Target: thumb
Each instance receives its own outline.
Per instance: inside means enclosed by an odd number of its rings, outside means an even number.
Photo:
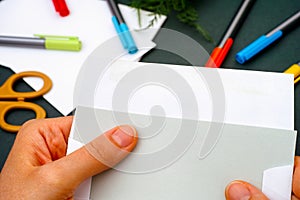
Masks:
[[[133,150],[136,145],[137,141],[137,134],[136,130],[132,127],[127,125],[116,127],[102,134],[92,141],[76,151],[71,154],[53,162],[48,165],[44,165],[49,169],[46,169],[49,172],[47,174],[54,174],[54,178],[59,179],[55,181],[70,189],[75,189],[81,182],[90,177],[106,170],[112,167],[118,163],[123,159]],[[49,173],[50,169],[51,173]]]
[[[268,200],[268,198],[258,189],[254,186],[246,182],[242,181],[233,181],[227,186],[225,192],[226,200]]]

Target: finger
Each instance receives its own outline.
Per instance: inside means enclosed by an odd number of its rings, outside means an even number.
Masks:
[[[116,127],[110,130],[99,136],[88,144],[69,155],[63,158],[56,161],[43,166],[45,170],[45,173],[54,175],[55,182],[61,181],[61,184],[67,187],[76,188],[81,182],[90,177],[108,169],[114,166],[124,158],[132,151],[135,146],[137,142],[137,134],[135,129],[130,126],[122,126]]]
[[[44,122],[45,126],[40,126],[39,130],[39,134],[42,136],[50,154],[51,161],[57,160],[58,159],[66,155],[68,137],[69,137],[71,127],[72,123],[73,117],[69,116],[71,117],[63,117],[52,119],[46,119]]]
[[[294,195],[298,198],[300,198],[300,157],[298,156],[295,157],[295,162],[294,166],[295,166],[293,178],[293,191]]]
[[[68,116],[66,117],[49,118],[45,119],[38,119],[30,120],[23,124],[19,132],[18,133],[18,137],[25,135],[32,134],[32,132],[40,131],[42,129],[48,128],[57,127],[66,139],[69,137],[73,116]]]
[[[38,158],[38,164],[42,165],[51,162],[60,158],[66,155],[67,143],[72,123],[73,117],[62,117],[58,118],[54,118],[34,121],[30,128],[33,130],[26,130],[26,134],[32,133],[31,137],[27,136],[28,139],[31,139],[32,144],[26,145],[33,147],[36,154],[36,158]]]
[[[61,117],[57,118],[32,120],[27,122],[23,125],[18,133],[11,151],[9,155],[5,164],[11,164],[16,167],[18,166],[22,168],[22,170],[26,170],[34,166],[41,165],[56,159],[65,155],[67,143],[67,139],[69,135],[73,117]],[[17,165],[14,163],[22,163],[22,165]]]
[[[246,182],[242,181],[233,181],[233,182],[229,184],[226,188],[225,192],[226,200],[268,200],[268,198],[258,189],[254,186]]]

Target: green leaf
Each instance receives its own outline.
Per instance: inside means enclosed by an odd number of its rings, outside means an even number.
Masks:
[[[179,21],[195,28],[207,41],[212,42],[213,42],[213,40],[209,33],[199,24],[198,25],[199,16],[197,10],[192,6],[193,1],[191,0],[132,0],[130,5],[135,8],[137,9],[139,24],[141,27],[141,14],[140,10],[143,9],[150,11],[154,13],[155,13],[153,18],[149,23],[146,28],[151,28],[160,15],[168,15],[172,12],[175,12]]]

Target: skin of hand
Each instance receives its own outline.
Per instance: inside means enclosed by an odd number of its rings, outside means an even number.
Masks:
[[[268,200],[268,198],[258,189],[254,186],[244,181],[233,181],[226,187],[225,192],[226,200]],[[300,157],[296,155],[295,160],[294,173],[293,177],[292,190],[292,196],[291,200],[300,200]]]
[[[44,200],[73,199],[74,192],[78,185],[87,178],[102,172],[110,168],[99,160],[107,160],[109,164],[115,165],[128,155],[134,148],[137,142],[137,134],[134,128],[127,125],[116,127],[102,134],[100,132],[98,137],[86,145],[74,152],[66,156],[67,144],[73,117],[62,117],[60,118],[33,120],[29,121],[24,124],[18,133],[16,139],[0,175],[0,199],[27,199],[36,200],[34,199]]]

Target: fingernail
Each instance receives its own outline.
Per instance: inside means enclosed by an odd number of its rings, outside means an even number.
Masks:
[[[121,125],[123,126],[119,126],[117,130],[111,135],[111,137],[116,144],[120,147],[123,148],[129,146],[133,141],[136,134],[136,130],[132,127],[128,125]]]
[[[226,197],[230,200],[249,200],[251,196],[251,194],[247,187],[242,183],[237,181],[236,181],[234,182],[233,182],[228,186],[227,193],[228,196]]]

